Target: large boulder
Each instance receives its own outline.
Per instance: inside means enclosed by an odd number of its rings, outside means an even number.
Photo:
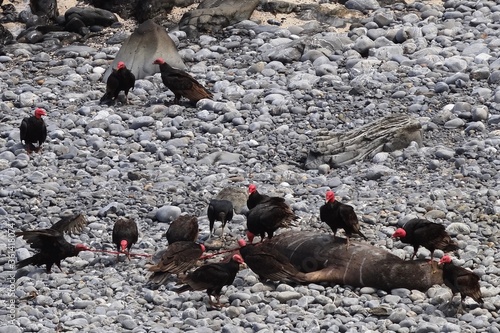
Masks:
[[[85,27],[98,26],[105,27],[110,26],[118,21],[117,16],[111,12],[103,9],[88,7],[84,8],[78,7],[72,7],[65,12],[65,30],[84,34],[87,32]]]
[[[244,1],[238,0],[205,0],[199,5],[197,9],[186,12],[181,19],[179,23],[179,29],[185,31],[189,37],[197,37],[201,31],[206,33],[217,32],[227,26],[249,19],[255,9],[260,1],[258,0],[248,0]]]
[[[111,65],[104,74],[103,80],[106,82],[112,68],[116,68],[119,61],[123,61],[136,77],[136,79],[141,79],[159,72],[159,65],[153,65],[154,60],[159,57],[164,58],[172,67],[182,69],[186,68],[178,52],[174,42],[170,37],[164,28],[158,25],[151,20],[147,20],[139,26],[123,44]]]
[[[80,7],[72,7],[67,10],[64,15],[67,22],[74,18],[77,18],[83,22],[87,26],[99,25],[100,26],[110,26],[114,23],[119,21],[116,15],[109,11],[97,8],[87,7],[84,8]]]

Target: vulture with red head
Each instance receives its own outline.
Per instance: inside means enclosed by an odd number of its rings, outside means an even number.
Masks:
[[[255,184],[250,184],[248,188],[248,193],[249,195],[247,201],[247,206],[249,210],[250,210],[260,203],[270,199],[270,196],[263,194],[259,193]],[[278,198],[281,199],[284,203],[284,198]]]
[[[332,230],[335,236],[338,229],[344,229],[347,239],[347,247],[349,244],[349,239],[353,234],[357,234],[366,240],[367,239],[361,231],[357,216],[352,206],[342,203],[335,199],[335,195],[334,192],[330,190],[326,192],[326,203],[320,207],[320,219],[328,225]]]
[[[454,265],[450,256],[446,255],[441,258],[439,263],[442,267],[443,271],[443,280],[445,285],[451,289],[453,295],[460,293],[461,301],[459,308],[459,312],[463,311],[463,304],[466,297],[468,296],[478,303],[483,304],[482,294],[480,289],[479,282],[480,278],[474,273],[462,267]]]
[[[31,247],[37,250],[36,254],[26,259],[22,260],[17,263],[17,267],[20,268],[30,265],[40,266],[45,264],[47,273],[51,273],[51,268],[54,264],[62,271],[60,264],[63,259],[73,256],[77,256],[79,252],[89,250],[89,248],[82,244],[73,245],[66,241],[64,237],[64,233],[73,234],[81,232],[88,222],[82,214],[75,215],[64,217],[59,221],[47,229],[24,231],[15,232],[16,237],[22,236]]]
[[[24,118],[21,123],[20,128],[20,139],[25,145],[28,154],[33,151],[37,152],[41,150],[42,145],[45,141],[47,136],[47,130],[46,125],[42,117],[47,115],[46,111],[40,108],[36,108],[33,115],[29,117]],[[33,146],[37,143],[37,147]]]
[[[292,221],[297,218],[288,204],[286,203],[284,198],[273,196],[272,197],[258,193],[254,184],[249,185],[249,197],[247,201],[247,205],[250,210],[247,214],[247,236],[251,244],[255,236],[257,235],[261,237],[262,242],[266,236],[271,239],[277,229],[292,226]]]
[[[195,79],[185,71],[173,68],[161,58],[157,58],[153,63],[159,65],[162,81],[166,87],[174,93],[174,104],[178,104],[181,97],[189,98],[190,103],[195,104],[200,100],[205,98],[212,99],[213,95]]]
[[[228,262],[214,263],[206,264],[200,267],[191,273],[189,273],[183,281],[185,285],[175,290],[176,292],[181,293],[190,290],[206,290],[209,297],[209,304],[214,307],[221,308],[220,297],[221,291],[224,286],[227,286],[232,284],[239,270],[239,265],[245,263],[240,255],[234,254]],[[213,295],[216,300],[215,304],[212,300]]]
[[[126,253],[128,259],[130,260],[130,250],[133,244],[137,243],[138,239],[138,228],[136,223],[134,219],[120,218],[115,222],[112,233],[112,242],[116,245],[118,253],[117,256],[117,261],[119,257],[119,253]]]
[[[128,94],[129,90],[134,88],[135,82],[135,76],[126,66],[124,62],[120,61],[117,65],[117,69],[113,69],[107,80],[106,85],[106,91],[100,100],[100,104],[106,104],[110,105],[115,103],[118,96],[121,91],[124,91],[125,95],[126,104],[129,104],[128,98]]]
[[[415,218],[405,223],[403,227],[398,229],[393,233],[392,237],[397,238],[404,243],[412,245],[414,249],[414,252],[411,259],[415,257],[420,246],[427,248],[431,253],[431,260],[432,260],[434,251],[437,249],[447,252],[455,251],[458,249],[458,245],[449,235],[446,231],[444,225],[439,224],[423,219]]]

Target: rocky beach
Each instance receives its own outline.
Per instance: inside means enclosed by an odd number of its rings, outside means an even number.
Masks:
[[[214,94],[213,100],[200,100],[197,105],[171,105],[174,95],[164,86],[159,73],[137,80],[128,97],[131,104],[98,105],[106,87],[101,77],[137,24],[130,19],[87,35],[84,40],[65,39],[63,43],[17,43],[4,45],[0,61],[0,225],[2,299],[8,305],[0,314],[8,318],[0,333],[31,332],[225,332],[312,332],[418,332],[500,332],[500,88],[500,1],[410,1],[394,3],[349,0],[342,6],[344,17],[318,15],[329,1],[308,2],[308,6],[281,13],[265,13],[226,27],[217,33],[202,33],[195,39],[182,30],[168,29],[188,72]],[[154,287],[148,283],[147,256],[115,259],[117,255],[86,251],[62,261],[63,274],[55,266],[48,275],[43,267],[28,266],[16,271],[12,264],[33,254],[25,240],[14,237],[14,231],[48,228],[68,213],[84,213],[89,223],[79,235],[65,236],[71,244],[82,243],[96,250],[114,250],[110,234],[117,217],[135,218],[139,228],[139,239],[131,253],[152,255],[167,246],[165,235],[171,221],[184,212],[198,216],[201,242],[209,236],[208,202],[226,187],[246,189],[252,182],[263,193],[284,197],[299,218],[291,229],[299,238],[302,231],[332,232],[319,218],[319,208],[325,201],[325,192],[331,188],[340,200],[353,206],[369,243],[409,261],[414,248],[390,237],[396,229],[417,216],[443,225],[460,246],[453,262],[478,274],[484,303],[480,306],[467,297],[465,313],[451,313],[444,305],[453,298],[450,289],[441,284],[424,291],[402,288],[384,291],[370,287],[356,288],[347,285],[262,283],[250,269],[241,269],[232,285],[222,290],[223,309],[208,309],[206,292],[173,292],[178,285],[173,277],[164,286]],[[347,165],[305,164],[320,136],[329,133],[345,133],[398,113],[408,115],[422,126],[422,142],[391,152],[380,151]],[[40,153],[27,154],[19,136],[19,124],[38,107],[47,110],[48,137]],[[238,207],[233,220],[226,225],[224,248],[236,247],[246,228],[245,208]],[[431,252],[421,247],[417,258],[427,259]],[[220,234],[220,223],[216,222],[216,236]]]

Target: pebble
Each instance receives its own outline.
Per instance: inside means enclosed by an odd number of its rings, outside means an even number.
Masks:
[[[436,286],[425,292],[400,288],[384,292],[371,287],[353,288],[339,285],[315,284],[300,286],[259,282],[255,275],[241,270],[233,286],[223,288],[221,300],[226,306],[220,310],[207,309],[205,292],[174,293],[176,277],[156,290],[147,285],[147,258],[116,261],[113,255],[88,252],[63,261],[62,266],[69,276],[30,266],[21,269],[17,287],[21,297],[35,290],[39,295],[19,306],[18,319],[22,331],[55,331],[57,319],[67,330],[97,332],[124,330],[136,332],[247,332],[366,332],[498,332],[498,283],[494,246],[498,229],[494,222],[500,210],[498,185],[500,104],[498,48],[500,44],[495,24],[500,16],[500,8],[491,2],[449,1],[381,4],[377,1],[348,0],[347,9],[363,17],[352,26],[351,18],[335,18],[352,27],[343,34],[314,22],[292,27],[242,22],[224,30],[224,34],[207,33],[195,44],[181,31],[171,32],[191,72],[215,94],[214,100],[201,100],[196,107],[160,103],[172,98],[157,75],[136,81],[131,105],[100,106],[96,103],[105,90],[101,75],[129,33],[124,27],[112,28],[114,37],[96,45],[91,35],[85,45],[72,44],[53,52],[43,44],[5,44],[0,61],[1,70],[0,183],[2,227],[8,231],[12,222],[16,229],[48,228],[64,211],[84,211],[90,223],[82,233],[65,237],[73,243],[82,242],[92,247],[111,248],[112,222],[119,216],[134,216],[139,223],[140,236],[132,251],[152,253],[165,247],[164,235],[169,223],[183,213],[198,215],[201,241],[208,235],[207,202],[226,186],[245,188],[253,181],[265,192],[285,196],[299,217],[296,228],[319,228],[317,212],[327,188],[354,206],[369,241],[408,261],[412,249],[389,239],[395,227],[412,217],[424,217],[445,225],[448,233],[460,242],[460,258],[453,261],[479,273],[486,304],[459,317],[444,317],[439,307],[453,296],[446,286]],[[423,144],[392,152],[379,151],[352,165],[335,168],[326,158],[312,171],[301,166],[320,131],[346,132],[394,112],[408,112],[422,123]],[[26,154],[19,140],[19,119],[31,113],[36,105],[47,109],[48,138],[41,153]],[[224,247],[244,233],[245,217],[239,214],[225,227],[229,239],[219,243]],[[34,254],[22,239],[17,238],[15,256],[19,261]],[[0,332],[20,332],[19,327],[4,326]],[[429,250],[419,249],[419,259],[429,256]],[[29,38],[43,40],[43,34],[35,32]],[[305,14],[312,9],[293,9]]]
[[[280,292],[275,296],[277,300],[281,302],[281,303],[285,303],[291,300],[300,298],[303,296],[299,293],[294,291],[282,291],[284,292]]]
[[[168,206],[163,206],[161,207],[156,211],[155,218],[160,222],[168,223],[173,221],[178,218],[181,214],[181,209],[178,207],[172,206],[166,205]]]

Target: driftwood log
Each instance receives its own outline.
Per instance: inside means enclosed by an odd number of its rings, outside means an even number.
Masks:
[[[299,270],[305,273],[307,281],[313,283],[326,282],[357,287],[371,287],[388,291],[397,288],[415,289],[425,291],[435,284],[443,284],[442,270],[435,262],[432,268],[427,260],[404,260],[381,248],[373,246],[366,242],[350,241],[349,247],[346,246],[346,239],[328,234],[320,234],[316,232],[285,232],[274,237],[269,241],[275,248],[288,257]]]
[[[379,120],[344,133],[333,133],[326,131],[319,132],[315,140],[315,142],[307,157],[305,165],[306,169],[315,169],[322,164],[327,164],[333,167],[338,167],[349,164],[363,159],[367,157],[373,157],[376,153],[384,151],[389,152],[405,148],[413,141],[417,142],[420,147],[422,144],[421,124],[415,119],[405,114],[398,114],[385,117]]]

